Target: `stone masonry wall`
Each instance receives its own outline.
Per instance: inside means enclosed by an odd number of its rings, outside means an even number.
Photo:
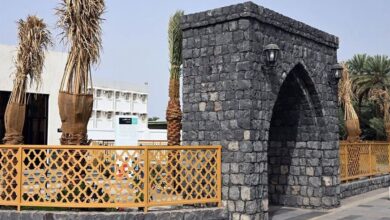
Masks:
[[[390,175],[384,175],[386,176],[373,177],[373,178],[354,181],[349,183],[345,183],[341,184],[340,189],[340,198],[342,199],[361,194],[378,189],[390,186]]]
[[[283,188],[279,194],[275,190],[270,192],[270,197],[275,197],[275,203],[293,206],[316,208],[331,208],[339,205],[339,176],[337,109],[337,91],[330,67],[337,62],[338,38],[249,2],[208,11],[184,16],[182,21],[183,35],[183,142],[187,145],[222,145],[223,200],[231,219],[267,219],[269,188],[268,176],[276,179],[274,187]],[[275,43],[281,48],[281,57],[274,69],[266,68],[263,55],[264,45]],[[288,105],[273,108],[279,96],[280,100],[292,98],[299,113],[294,120],[293,111],[287,114]],[[286,139],[280,136],[289,126],[296,130],[296,134]],[[289,162],[285,164],[272,164],[271,160],[276,157],[285,158]],[[278,112],[274,118],[289,121],[278,125],[271,121],[274,111]],[[292,81],[285,87],[281,85],[285,80]],[[287,91],[279,93],[282,86]],[[276,175],[283,172],[284,177]],[[275,172],[269,173],[271,167]],[[283,73],[288,75],[284,80]],[[282,154],[283,149],[288,153]]]

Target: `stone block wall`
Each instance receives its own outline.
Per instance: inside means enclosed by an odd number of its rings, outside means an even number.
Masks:
[[[267,219],[269,197],[273,203],[284,205],[315,208],[331,208],[339,205],[339,196],[338,121],[337,91],[330,67],[337,62],[338,38],[249,2],[208,11],[184,16],[182,21],[183,35],[183,142],[187,145],[222,145],[223,199],[232,219]],[[281,56],[275,68],[270,68],[265,65],[263,50],[264,46],[271,43],[277,44],[281,50]]]
[[[369,179],[357,180],[349,183],[345,183],[341,184],[340,194],[340,198],[342,199],[361,194],[378,189],[390,186],[390,175],[386,175],[384,176],[374,177]]]

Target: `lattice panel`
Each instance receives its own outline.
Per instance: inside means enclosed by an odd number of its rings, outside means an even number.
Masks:
[[[377,173],[382,173],[389,172],[389,148],[387,144],[386,145],[382,145],[376,144],[375,145],[371,145],[371,153],[372,155],[371,160],[372,168],[372,172]]]
[[[347,164],[348,162],[347,175],[350,176],[357,176],[355,177],[364,176],[370,174],[370,160],[369,149],[369,145],[365,145],[364,144],[360,145],[354,145],[348,146],[347,151]]]
[[[22,204],[49,204],[52,206],[61,206],[65,205],[69,207],[82,207],[87,205],[93,207],[97,204],[104,205],[103,207],[116,207],[121,204],[128,206],[143,202],[145,170],[144,163],[144,150],[92,150],[70,149],[23,149],[23,155],[22,196]]]
[[[177,201],[196,201],[212,199],[216,199],[218,194],[217,173],[217,161],[218,157],[216,149],[209,149],[205,150],[195,150],[165,151],[149,150],[149,201],[152,203],[167,203]]]
[[[4,149],[0,147],[0,204],[12,204],[17,202],[19,197],[18,193],[19,183],[19,174],[18,167],[20,166],[19,155],[19,148],[14,148]]]
[[[341,176],[341,180],[347,180],[387,173],[390,173],[390,165],[389,161],[390,155],[389,149],[390,145],[385,142],[375,142],[355,143],[341,142],[340,147],[340,160]]]
[[[25,206],[75,207],[80,208],[107,208],[144,207],[146,212],[149,206],[157,206],[204,203],[221,203],[221,146],[211,147],[206,146],[200,147],[180,147],[158,146],[121,147],[83,146],[21,146],[15,147],[2,145],[0,149],[0,205]]]

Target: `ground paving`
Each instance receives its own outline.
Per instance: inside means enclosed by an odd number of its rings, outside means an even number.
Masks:
[[[390,202],[387,188],[377,190],[367,193],[342,200],[340,207],[332,210],[313,210],[301,209],[286,207],[270,207],[270,220],[340,220],[390,220]]]

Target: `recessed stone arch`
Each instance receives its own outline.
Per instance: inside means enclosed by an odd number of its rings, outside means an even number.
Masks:
[[[314,191],[320,191],[322,169],[320,163],[322,157],[322,153],[317,147],[321,145],[324,121],[322,107],[319,97],[314,84],[309,75],[302,64],[297,64],[287,75],[283,83],[280,88],[278,96],[273,107],[269,133],[268,149],[267,153],[268,159],[268,180],[269,198],[270,204],[305,207],[311,207],[310,198],[318,197],[319,193]]]

